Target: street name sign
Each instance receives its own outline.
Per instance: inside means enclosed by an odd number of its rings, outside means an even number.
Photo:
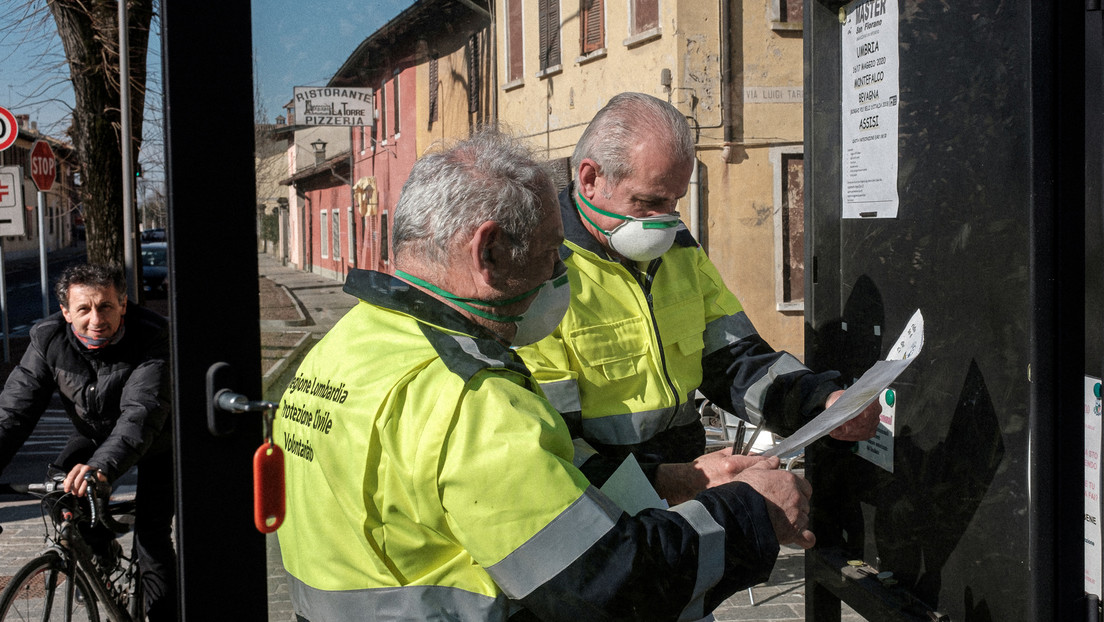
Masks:
[[[40,192],[46,192],[50,190],[56,177],[56,160],[51,147],[46,141],[39,140],[33,145],[30,157],[31,177]]]
[[[0,236],[20,236],[25,235],[24,204],[23,199],[23,174],[20,166],[5,166],[0,168]]]
[[[18,125],[15,116],[7,109],[0,107],[0,151],[8,149],[15,143],[18,136]]]

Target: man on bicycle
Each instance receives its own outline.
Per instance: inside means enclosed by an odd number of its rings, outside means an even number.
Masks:
[[[65,491],[86,495],[86,475],[92,473],[100,482],[111,483],[137,464],[138,470],[134,548],[139,557],[149,619],[176,619],[176,561],[171,536],[173,505],[168,322],[161,315],[127,302],[125,275],[118,267],[83,264],[65,268],[54,289],[61,309],[31,328],[29,348],[0,391],[0,472],[6,467],[31,433],[56,391],[76,430],[55,462],[66,471]],[[111,538],[101,540],[100,556],[110,553]]]

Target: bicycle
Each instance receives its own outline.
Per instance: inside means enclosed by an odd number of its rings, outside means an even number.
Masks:
[[[64,472],[52,469],[44,484],[0,484],[0,491],[31,496],[41,499],[47,548],[15,573],[0,596],[0,621],[49,621],[98,622],[103,617],[112,622],[133,622],[144,619],[143,600],[138,560],[134,551],[129,558],[119,550],[117,566],[97,565],[95,554],[84,533],[95,525],[104,525],[116,537],[128,531],[133,523],[135,504],[133,500],[110,502],[110,485],[100,484],[91,473],[88,477],[88,496],[82,499],[63,491]],[[113,548],[117,546],[117,540],[108,543]],[[45,524],[48,516],[52,524]]]

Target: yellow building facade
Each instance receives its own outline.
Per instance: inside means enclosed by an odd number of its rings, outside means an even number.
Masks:
[[[669,101],[683,112],[696,133],[698,167],[678,210],[742,303],[761,334],[776,348],[803,355],[803,213],[801,4],[778,0],[495,0],[498,113],[499,124],[532,143],[567,176],[567,159],[591,116],[619,91],[640,91]]]

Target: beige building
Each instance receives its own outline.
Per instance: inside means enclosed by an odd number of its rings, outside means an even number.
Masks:
[[[784,0],[604,0],[495,0],[499,122],[541,149],[565,174],[570,168],[566,161],[589,119],[612,95],[624,91],[641,91],[669,101],[685,114],[695,132],[699,164],[679,211],[769,344],[801,356],[803,352],[803,236],[802,91],[803,77],[801,3]]]

